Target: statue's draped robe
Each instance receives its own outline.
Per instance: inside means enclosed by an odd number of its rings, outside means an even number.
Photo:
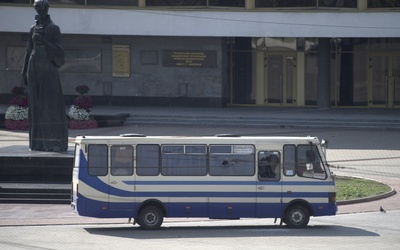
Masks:
[[[68,127],[64,100],[58,72],[58,68],[64,64],[64,52],[60,41],[61,35],[59,27],[52,22],[49,15],[46,21],[42,26],[38,22],[31,28],[25,57],[25,61],[22,74],[27,76],[27,82],[29,90],[29,145],[31,150],[40,151],[66,151],[68,148]],[[39,33],[47,42],[34,42],[32,38],[35,33]]]

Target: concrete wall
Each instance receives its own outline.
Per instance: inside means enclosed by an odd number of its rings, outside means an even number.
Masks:
[[[21,50],[26,47],[26,41],[21,34],[15,34],[11,33],[1,34],[0,32],[0,94],[8,94],[14,86],[18,86],[21,85],[21,73],[22,67],[19,66],[15,68],[8,64],[13,62],[7,61],[7,53],[9,53],[7,49],[9,47],[13,47],[18,48]],[[23,63],[20,56],[15,63],[14,61],[14,65],[22,65]]]
[[[377,12],[373,10],[364,11],[335,9],[331,10],[305,10],[289,11],[241,10],[229,11],[223,10],[219,11],[203,9],[160,10],[122,7],[109,9],[100,8],[59,8],[51,6],[49,12],[54,22],[60,25],[62,32],[66,34],[82,34],[137,35],[151,36],[153,35],[170,36],[259,37],[361,37],[400,37],[400,30],[398,26],[400,22],[400,15],[398,11],[392,10]],[[33,23],[35,12],[32,7],[23,7],[1,6],[0,11],[0,32],[25,32],[29,26]]]
[[[70,61],[67,60],[66,66],[60,68],[60,76],[67,103],[76,95],[75,86],[83,84],[90,86],[89,94],[95,98],[96,103],[100,104],[129,105],[180,105],[180,104],[200,106],[221,106],[225,93],[222,89],[226,87],[226,65],[222,65],[226,52],[223,52],[223,39],[207,37],[171,37],[153,36],[149,37],[141,36],[113,36],[63,35],[63,42],[65,50],[69,55]],[[15,34],[11,33],[5,34],[0,34],[0,94],[4,94],[1,103],[7,102],[8,95],[13,86],[20,85],[20,69],[7,67],[7,55],[9,47],[24,49],[27,37],[25,34]],[[216,64],[211,67],[191,67],[165,66],[163,60],[165,51],[213,51]],[[113,45],[128,45],[130,49],[130,77],[113,77],[112,66]],[[90,57],[91,54],[101,56],[93,61]],[[80,68],[72,69],[76,62],[80,62]]]

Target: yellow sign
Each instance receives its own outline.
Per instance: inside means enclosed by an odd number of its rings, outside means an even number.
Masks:
[[[130,49],[129,45],[113,45],[112,50],[112,69],[113,77],[130,77]]]
[[[216,59],[216,51],[207,51],[209,50],[201,51],[178,51],[164,50],[163,57],[163,66],[168,67],[186,67],[209,68],[214,68],[217,66]]]

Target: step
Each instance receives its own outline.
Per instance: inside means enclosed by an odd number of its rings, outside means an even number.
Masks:
[[[38,199],[70,199],[70,192],[60,193],[30,193],[26,192],[22,193],[6,193],[0,192],[0,198],[8,198],[23,199],[27,198]]]
[[[69,204],[71,203],[70,199],[41,199],[23,198],[24,199],[18,198],[0,198],[0,204]]]
[[[297,127],[312,128],[316,127],[335,128],[364,128],[373,129],[377,128],[384,129],[400,129],[400,120],[383,120],[363,119],[355,120],[345,119],[341,120],[335,119],[299,119],[279,118],[269,119],[264,117],[260,118],[254,117],[249,118],[245,117],[233,118],[235,117],[213,117],[173,116],[175,117],[167,116],[150,116],[147,115],[143,116],[131,116],[126,120],[126,124],[157,124],[180,125],[190,125],[194,124],[199,125],[213,125],[217,126],[220,125],[258,127]]]
[[[32,183],[0,183],[0,203],[15,203],[38,204],[70,204],[71,194],[70,184],[54,184]]]
[[[28,194],[26,193],[36,193],[55,194],[53,195],[61,194],[70,193],[70,188],[58,188],[49,186],[48,188],[31,188],[27,187],[13,188],[2,187],[2,184],[0,184],[0,194],[5,193]],[[19,184],[14,184],[17,185]]]

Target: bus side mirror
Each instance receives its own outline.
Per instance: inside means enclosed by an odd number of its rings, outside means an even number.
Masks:
[[[326,150],[328,147],[328,142],[329,144],[328,140],[322,139],[321,142],[321,146],[323,153],[325,156],[326,158]]]

